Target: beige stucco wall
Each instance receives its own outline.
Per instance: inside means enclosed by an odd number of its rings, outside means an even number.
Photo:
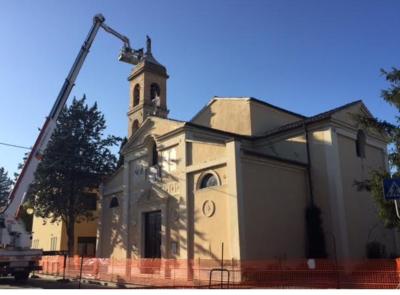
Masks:
[[[279,137],[272,140],[260,140],[254,144],[251,148],[255,151],[265,154],[290,160],[306,163],[307,161],[306,147],[305,145],[306,141],[305,136],[301,131],[298,131],[292,135],[285,134]]]
[[[393,234],[389,231],[383,230],[376,211],[371,195],[367,192],[358,192],[353,181],[367,179],[371,170],[386,167],[385,142],[377,140],[376,133],[367,139],[367,159],[361,160],[356,156],[355,145],[357,126],[348,111],[342,111],[335,118],[347,121],[337,122],[344,125],[334,127],[326,123],[315,124],[309,127],[312,184],[315,202],[320,209],[323,222],[322,227],[324,231],[327,252],[329,257],[365,257],[365,245],[370,233],[370,241],[375,235],[386,244],[389,252],[394,251]],[[300,134],[276,139],[271,142],[261,143],[255,146],[256,150],[268,154],[307,163],[305,136]],[[354,112],[359,111],[359,107],[351,111]]]
[[[122,209],[126,201],[122,197],[122,193],[116,193],[103,196],[102,202],[101,219],[99,223],[99,231],[97,251],[96,256],[100,257],[125,258],[126,245],[124,243],[123,236],[125,233],[126,229],[123,225],[121,218],[122,218]],[[117,198],[119,203],[119,207],[110,208],[110,202],[113,197]]]
[[[187,166],[194,165],[204,163],[210,161],[217,160],[221,158],[226,156],[225,150],[226,148],[224,144],[215,144],[204,142],[187,142]]]
[[[252,132],[250,116],[250,103],[246,100],[215,100],[194,118],[192,122],[200,125],[243,135],[251,135]]]
[[[116,176],[106,183],[103,190],[102,215],[99,233],[100,247],[99,256],[121,258],[130,257],[134,258],[143,257],[144,246],[143,217],[145,212],[161,210],[162,214],[162,243],[161,247],[162,257],[185,259],[191,258],[216,259],[221,256],[221,243],[224,243],[224,256],[228,259],[233,258],[238,259],[238,232],[230,218],[237,218],[237,210],[235,190],[229,187],[227,179],[227,147],[222,139],[209,137],[203,138],[204,134],[188,135],[184,133],[169,137],[161,138],[156,135],[162,130],[169,130],[164,126],[157,126],[166,123],[162,121],[154,121],[147,130],[141,130],[139,134],[125,151],[125,163]],[[156,138],[160,161],[165,152],[175,149],[175,170],[166,173],[162,172],[162,180],[150,184],[147,175],[150,150],[149,141],[150,137]],[[198,189],[198,184],[201,178],[205,173],[210,171],[218,176],[220,183],[216,188]],[[118,195],[122,200],[119,208],[108,210],[108,204],[112,195]],[[215,212],[210,216],[206,216],[203,212],[204,201],[213,202],[215,206]],[[109,243],[110,237],[119,243]],[[237,183],[232,180],[229,184]]]
[[[236,141],[226,135],[218,134],[188,126],[183,130],[184,123],[151,117],[130,140],[124,149],[125,162],[118,174],[105,185],[100,237],[103,257],[143,257],[143,217],[145,212],[162,210],[162,257],[186,259],[218,259],[221,254],[221,243],[224,243],[224,257],[238,259],[302,258],[305,254],[305,209],[310,197],[306,168],[301,165],[254,156],[240,156],[240,146],[260,153],[307,164],[307,157],[304,130],[300,127],[287,133],[256,141],[244,140]],[[327,251],[330,258],[362,257],[365,253],[365,238],[374,222],[378,222],[369,194],[356,192],[352,184],[355,177],[365,177],[368,169],[385,165],[384,141],[378,141],[376,133],[367,149],[367,159],[361,165],[355,156],[354,142],[341,135],[356,132],[357,128],[346,110],[342,110],[333,118],[313,123],[308,126],[310,143],[311,169],[314,200],[321,210]],[[277,111],[244,99],[216,100],[196,116],[192,122],[218,129],[250,135],[296,120],[296,116]],[[159,156],[170,149],[175,149],[176,160],[174,172],[163,173],[162,178],[150,185],[148,175],[151,137],[156,141]],[[221,184],[216,187],[198,190],[198,183],[202,176],[211,171],[217,174]],[[372,234],[383,239],[392,249],[393,235],[380,229],[374,229]],[[107,203],[114,194],[120,199],[120,207],[110,210]],[[209,216],[203,212],[206,202],[215,204],[215,211]],[[110,237],[118,243],[109,243]],[[177,246],[177,253],[171,250]],[[364,214],[369,216],[363,221]],[[377,141],[381,148],[376,148]]]
[[[32,233],[33,231],[32,240],[32,246],[36,248],[43,249],[44,251],[57,250],[61,250],[66,249],[62,247],[66,242],[65,236],[63,234],[64,230],[63,229],[63,224],[61,221],[59,222],[52,223],[42,218],[38,217],[33,217]],[[57,238],[56,249],[51,249],[51,238]]]
[[[241,229],[245,231],[246,243],[246,251],[243,260],[282,258],[302,258],[305,254],[305,208],[307,204],[308,193],[306,178],[306,172],[304,168],[251,156],[245,156],[241,158],[243,182],[244,212]]]
[[[210,167],[197,171],[189,176],[190,190],[189,196],[193,201],[194,205],[193,212],[194,232],[192,233],[194,237],[194,258],[209,259],[217,260],[221,258],[222,244],[224,242],[224,259],[230,259],[235,258],[232,252],[233,243],[238,243],[238,241],[232,238],[230,225],[231,211],[230,213],[231,202],[237,201],[229,195],[226,176],[226,165],[220,166]],[[220,185],[208,188],[200,189],[199,184],[203,175],[210,172],[217,176]],[[206,205],[212,201],[211,213],[207,211]]]
[[[162,210],[162,257],[187,258],[185,249],[186,235],[183,231],[187,228],[183,207],[184,199],[182,194],[186,192],[185,188],[186,184],[184,168],[186,163],[185,152],[185,142],[183,134],[161,139],[158,137],[181,126],[178,122],[150,117],[135,137],[128,143],[124,152],[125,162],[123,166],[115,177],[104,186],[104,206],[101,222],[102,231],[99,231],[99,237],[105,244],[101,246],[101,256],[106,257],[125,258],[130,257],[135,258],[144,256],[143,227],[144,213],[158,210]],[[173,164],[173,171],[167,171],[167,166],[162,166],[162,179],[155,179],[153,184],[149,183],[150,172],[149,162],[151,158],[151,144],[154,139],[156,141],[159,160],[159,164]],[[120,201],[120,206],[111,210],[106,206],[112,196],[117,194]],[[182,243],[182,247],[178,247],[177,252],[172,254],[171,243]],[[164,156],[171,150],[175,158],[169,161],[164,160]],[[117,242],[112,245],[108,242],[110,236]]]
[[[386,246],[387,254],[394,253],[395,248],[393,231],[383,229],[382,222],[377,215],[377,208],[369,192],[363,191],[358,191],[354,184],[355,180],[361,181],[369,178],[370,171],[376,169],[386,170],[385,156],[384,151],[380,148],[367,144],[366,147],[366,156],[364,159],[356,156],[355,139],[355,132],[352,139],[349,134],[344,135],[338,134],[338,142],[340,158],[340,165],[343,187],[345,209],[345,213],[347,221],[347,233],[349,241],[349,249],[351,257],[360,258],[365,257],[366,253],[366,244],[375,240],[382,243]]]
[[[143,233],[143,220],[145,212],[160,210],[162,211],[162,257],[179,257],[185,254],[184,248],[187,246],[178,247],[177,253],[171,253],[171,243],[185,243],[185,234],[182,232],[186,223],[185,218],[180,218],[182,211],[181,204],[183,201],[182,194],[185,190],[186,183],[183,174],[183,167],[185,167],[185,145],[184,136],[180,135],[167,139],[157,141],[157,146],[159,157],[159,163],[162,164],[164,153],[173,149],[176,157],[173,161],[174,170],[170,171],[162,170],[162,178],[156,181],[152,186],[146,174],[149,168],[149,161],[150,147],[145,144],[143,146],[134,148],[127,154],[126,162],[129,168],[128,176],[129,182],[129,194],[130,210],[128,214],[129,224],[129,229],[128,247],[131,257],[143,257],[144,253]],[[156,127],[142,136],[155,136],[154,132],[160,129]]]
[[[290,123],[300,120],[301,118],[297,116],[284,112],[255,101],[250,101],[251,130],[252,135],[262,135],[266,132],[274,128]]]
[[[44,224],[43,221],[45,220],[39,217],[34,217],[32,230],[33,232],[32,241],[32,245],[36,246],[35,240],[38,240],[37,248],[43,249],[44,251],[57,250],[67,250],[67,246],[68,240],[66,233],[66,229],[65,224],[61,221],[52,223],[47,220]],[[74,254],[78,254],[78,237],[96,237],[97,227],[97,213],[95,213],[95,220],[77,222],[75,225]],[[55,249],[51,249],[51,238],[56,238],[56,245]]]
[[[253,135],[255,136],[262,135],[269,130],[301,119],[301,117],[282,111],[252,99],[248,98],[214,98],[211,102],[192,119],[192,122],[197,124],[216,129],[243,135]]]

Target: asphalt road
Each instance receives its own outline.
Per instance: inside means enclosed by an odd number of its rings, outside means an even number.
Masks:
[[[25,283],[18,283],[11,277],[0,277],[0,289],[22,289],[26,288],[35,289],[78,289],[80,284],[76,281],[64,282],[60,282],[56,279],[46,277],[31,279],[31,278]],[[95,284],[81,283],[80,289],[102,289],[113,288],[109,287]]]

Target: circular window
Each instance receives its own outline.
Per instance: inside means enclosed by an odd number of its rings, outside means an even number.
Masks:
[[[212,173],[208,173],[204,175],[200,183],[200,184],[199,188],[201,189],[209,187],[218,186],[219,184],[217,177],[213,174]]]

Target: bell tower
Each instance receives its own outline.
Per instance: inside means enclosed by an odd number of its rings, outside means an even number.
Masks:
[[[166,99],[166,92],[167,88],[166,82],[169,76],[167,74],[166,68],[157,61],[153,56],[151,50],[151,40],[147,35],[146,46],[146,51],[142,58],[134,68],[128,79],[130,83],[130,97],[128,114],[128,138],[132,136],[145,120],[149,116],[156,116],[166,118],[168,114]]]

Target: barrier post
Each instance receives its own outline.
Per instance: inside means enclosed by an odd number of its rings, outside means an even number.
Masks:
[[[234,259],[232,256],[231,263],[231,267],[233,276],[232,277],[232,282],[235,282],[235,278],[234,263]]]
[[[176,272],[175,274],[176,270],[176,266],[179,265],[175,262],[177,261],[174,261],[174,267],[173,271],[174,273],[174,277],[172,285],[175,287],[175,280]]]
[[[64,254],[63,267],[63,281],[67,280],[65,279],[66,273],[66,266],[67,254]]]
[[[222,242],[221,248],[221,290],[223,287],[223,271],[222,271],[224,268],[223,269],[224,263],[224,243]]]
[[[83,267],[83,255],[81,256],[80,267],[79,282],[78,287],[80,290],[81,286],[81,282]]]

